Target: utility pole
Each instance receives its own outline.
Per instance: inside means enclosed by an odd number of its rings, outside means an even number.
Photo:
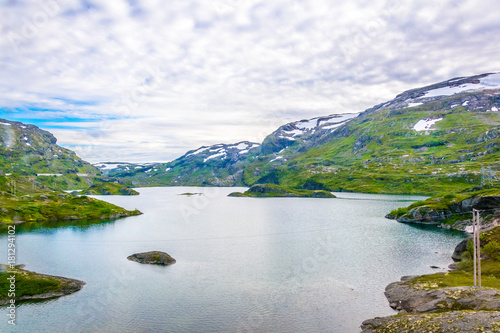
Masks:
[[[481,265],[480,242],[480,219],[479,210],[473,209],[473,244],[474,268],[473,272],[474,276],[474,287],[481,287]]]

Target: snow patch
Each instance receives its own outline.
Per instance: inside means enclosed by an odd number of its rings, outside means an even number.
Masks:
[[[495,89],[500,88],[500,72],[495,74],[491,74],[479,80],[481,83],[469,83],[458,86],[450,87],[446,87],[434,89],[426,92],[425,97],[449,96],[466,91],[472,90]]]
[[[126,165],[127,164],[119,163],[95,163],[94,166],[102,170],[110,170],[115,169],[121,167],[125,167]],[[134,169],[142,168],[144,166],[136,166]]]
[[[321,126],[326,125],[339,124],[339,125],[357,117],[360,113],[349,113],[347,114],[342,114],[338,115],[326,120],[321,120],[319,124],[317,125]]]
[[[496,74],[491,74],[481,79],[480,80],[481,84],[488,86],[492,88],[496,88],[500,87],[500,73],[494,73]]]
[[[166,168],[165,172],[167,172],[171,170],[171,168]]]
[[[295,130],[288,131],[284,131],[286,134],[294,136],[299,135],[301,135],[305,133],[302,130],[298,129]]]
[[[286,139],[286,140],[295,141],[296,139],[292,137],[287,137],[280,135],[279,138]]]
[[[317,118],[312,118],[314,119],[307,120],[303,120],[295,124],[296,127],[303,130],[308,130],[316,128],[318,123]]]
[[[222,152],[224,153],[220,153],[212,155],[204,159],[203,163],[204,161],[204,163],[211,159],[218,157],[225,156],[226,156],[226,152]]]
[[[27,142],[26,143],[27,146],[31,146],[31,144]]]
[[[498,108],[494,106],[494,107],[491,108],[491,111],[496,112],[499,110]]]
[[[249,150],[247,149],[245,150],[243,150],[238,153],[240,154],[245,154],[249,152]]]
[[[417,131],[421,131],[432,130],[431,127],[436,123],[439,121],[443,120],[443,118],[433,119],[427,118],[419,121],[413,128],[413,129]]]
[[[11,124],[9,123],[5,123],[1,122],[0,124],[3,125],[7,126],[11,126]]]
[[[208,149],[210,149],[206,147],[204,148],[200,148],[195,151],[194,152],[187,155],[185,156],[189,156],[198,154],[203,152],[207,150]]]
[[[469,103],[469,101],[465,101],[462,105],[463,106],[467,106]]]
[[[322,127],[322,128],[327,130],[334,129],[335,129],[342,126],[343,125],[345,124],[343,123],[339,123],[341,124],[336,124]]]
[[[280,159],[283,159],[285,157],[281,156],[277,156],[277,157],[270,161],[269,160],[270,163]]]
[[[248,144],[244,143],[239,143],[235,148],[239,150],[247,149],[248,148]]]
[[[414,107],[419,106],[424,104],[421,102],[417,102],[419,103],[408,103],[408,107]]]

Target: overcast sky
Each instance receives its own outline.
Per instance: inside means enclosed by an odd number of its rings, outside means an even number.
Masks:
[[[404,90],[442,81],[455,77],[500,71],[500,3],[496,0],[448,0],[422,1],[386,0],[272,0],[110,0],[106,1],[50,0],[0,0],[0,117],[34,124],[53,133],[61,145],[71,148],[87,161],[168,161],[200,146],[247,140],[261,142],[266,135],[287,122],[337,113],[358,112],[391,99]]]

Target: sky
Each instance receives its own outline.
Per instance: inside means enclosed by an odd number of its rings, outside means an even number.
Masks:
[[[500,2],[493,0],[438,0],[432,1],[396,0],[272,0],[112,0],[107,1],[75,0],[0,0],[0,118],[34,124],[53,133],[59,144],[72,149],[89,162],[119,161],[140,162],[159,162],[172,160],[199,146],[245,141],[260,142],[284,123],[326,115],[361,111],[389,100],[406,90],[458,77],[500,71]]]

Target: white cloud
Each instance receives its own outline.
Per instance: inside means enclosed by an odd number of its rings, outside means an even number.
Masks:
[[[18,108],[17,119],[39,119],[62,123],[80,117],[84,121],[63,129],[46,125],[59,139],[60,143],[73,146],[84,158],[95,161],[101,158],[123,160],[165,160],[174,158],[199,145],[246,140],[262,140],[265,135],[285,122],[334,113],[357,112],[390,99],[404,90],[454,77],[498,71],[500,67],[499,48],[500,25],[497,14],[500,5],[493,0],[439,1],[432,2],[380,0],[371,1],[291,0],[264,1],[260,0],[162,1],[157,0],[131,1],[118,0],[108,1],[47,0],[43,2],[27,1],[7,2],[1,6],[0,61],[0,107]]]

